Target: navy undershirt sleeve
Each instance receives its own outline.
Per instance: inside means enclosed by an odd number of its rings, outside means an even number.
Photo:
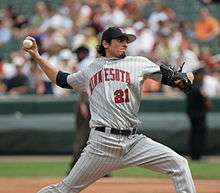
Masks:
[[[67,79],[68,75],[71,75],[68,73],[64,73],[66,72],[59,71],[56,78],[56,84],[61,87],[63,88],[72,89],[72,87],[68,84]]]

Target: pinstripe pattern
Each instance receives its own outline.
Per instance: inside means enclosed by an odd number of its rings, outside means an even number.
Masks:
[[[129,56],[122,59],[109,59],[104,57],[98,58],[90,65],[82,71],[77,74],[74,74],[68,77],[68,82],[72,87],[81,91],[87,91],[90,95],[89,99],[90,103],[91,118],[90,125],[91,128],[99,126],[105,126],[123,129],[130,127],[134,127],[140,124],[140,122],[137,118],[137,114],[139,109],[140,103],[140,86],[143,76],[154,72],[159,71],[159,67],[147,59],[142,57],[137,56],[135,57]],[[119,69],[130,73],[131,84],[127,84],[126,82],[118,81],[104,81],[101,83],[97,84],[93,92],[89,91],[89,83],[91,79],[95,74],[101,70],[102,77],[105,77],[105,71],[102,69],[107,69],[105,68]],[[129,96],[130,102],[118,104],[114,102],[114,91],[118,89],[126,90],[126,87],[129,91]],[[111,78],[110,72],[107,72],[109,78]]]
[[[138,128],[140,123],[137,117],[140,104],[140,85],[144,78],[148,78],[150,74],[159,70],[159,67],[147,59],[142,57],[126,57],[123,59],[108,59],[103,57],[97,59],[89,66],[83,70],[68,77],[68,83],[75,89],[82,92],[86,90],[89,94],[91,116],[90,127],[92,127],[87,145],[78,161],[70,173],[61,183],[44,188],[37,193],[78,193],[101,177],[113,170],[129,166],[138,166],[158,171],[170,175],[175,187],[177,193],[196,193],[189,168],[186,159],[179,155],[169,148],[152,140],[141,134],[126,136],[110,134],[110,128],[125,129]],[[114,92],[119,89],[123,90],[128,89],[129,102],[116,103]],[[99,126],[106,126],[106,132],[100,132],[93,129]],[[126,75],[128,78],[122,77]],[[119,78],[119,72],[121,73]]]

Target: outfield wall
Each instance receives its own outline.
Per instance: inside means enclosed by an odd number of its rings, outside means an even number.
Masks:
[[[0,154],[71,154],[73,144],[75,129],[74,130],[75,120],[75,111],[77,103],[77,95],[59,98],[52,96],[43,96],[39,97],[35,96],[5,97],[0,98]],[[187,145],[190,125],[187,117],[185,113],[185,97],[169,97],[154,95],[143,99],[140,109],[139,118],[143,121],[143,126],[139,131],[156,140],[174,149],[180,153],[186,154],[187,150]],[[220,98],[213,98],[212,100],[214,107],[208,115],[208,127],[209,125],[208,140],[206,150],[206,154],[220,154]]]

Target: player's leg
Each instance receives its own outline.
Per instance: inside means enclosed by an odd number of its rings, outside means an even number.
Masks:
[[[106,134],[98,131],[94,131],[92,130],[90,135],[89,142],[87,146],[79,159],[75,165],[72,169],[67,177],[65,177],[63,181],[58,184],[48,186],[40,190],[38,193],[77,193],[81,191],[91,184],[111,171],[116,169],[121,166],[121,161],[119,156],[115,156],[118,150],[118,147],[111,146],[111,141],[108,141],[107,136],[103,136]]]
[[[87,155],[82,155],[67,177],[65,177],[63,181],[58,184],[51,185],[40,190],[38,193],[77,193],[81,191],[97,180],[99,179],[109,172],[109,171],[114,170],[109,167],[109,164],[114,164],[114,161],[109,162],[105,162],[105,159],[100,158],[98,159],[92,156],[91,157]]]
[[[150,139],[143,135],[139,135],[131,139],[130,149],[128,146],[128,152],[124,158],[124,162],[129,165],[139,166],[157,171],[167,174],[170,176],[174,184],[177,193],[194,193],[196,192],[191,174],[188,164],[187,160],[166,146],[165,146]]]

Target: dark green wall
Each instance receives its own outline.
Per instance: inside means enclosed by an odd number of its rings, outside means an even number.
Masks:
[[[59,98],[48,96],[28,96],[12,97],[2,96],[0,99],[0,154],[69,154],[72,152],[75,130],[75,113],[77,102],[77,95]],[[183,154],[187,153],[187,147],[190,128],[189,122],[187,116],[184,111],[185,105],[185,99],[182,97],[168,97],[154,95],[156,96],[150,96],[143,99],[140,110],[139,117],[143,124],[139,131],[159,142],[164,144]],[[220,154],[220,99],[216,98],[212,99],[214,106],[213,111],[208,114],[208,126],[207,145],[205,153],[211,155],[216,154]]]
[[[77,103],[77,95],[71,95],[73,96],[59,98],[51,96],[23,96],[12,98],[14,97],[8,97],[0,98],[0,115],[7,114],[12,114],[18,112],[25,114],[60,113],[72,113],[74,110]],[[146,97],[142,100],[140,108],[140,112],[185,112],[185,97],[172,97],[160,96],[154,95],[156,96],[152,96]],[[220,112],[220,98],[212,98],[213,106],[212,112]]]

